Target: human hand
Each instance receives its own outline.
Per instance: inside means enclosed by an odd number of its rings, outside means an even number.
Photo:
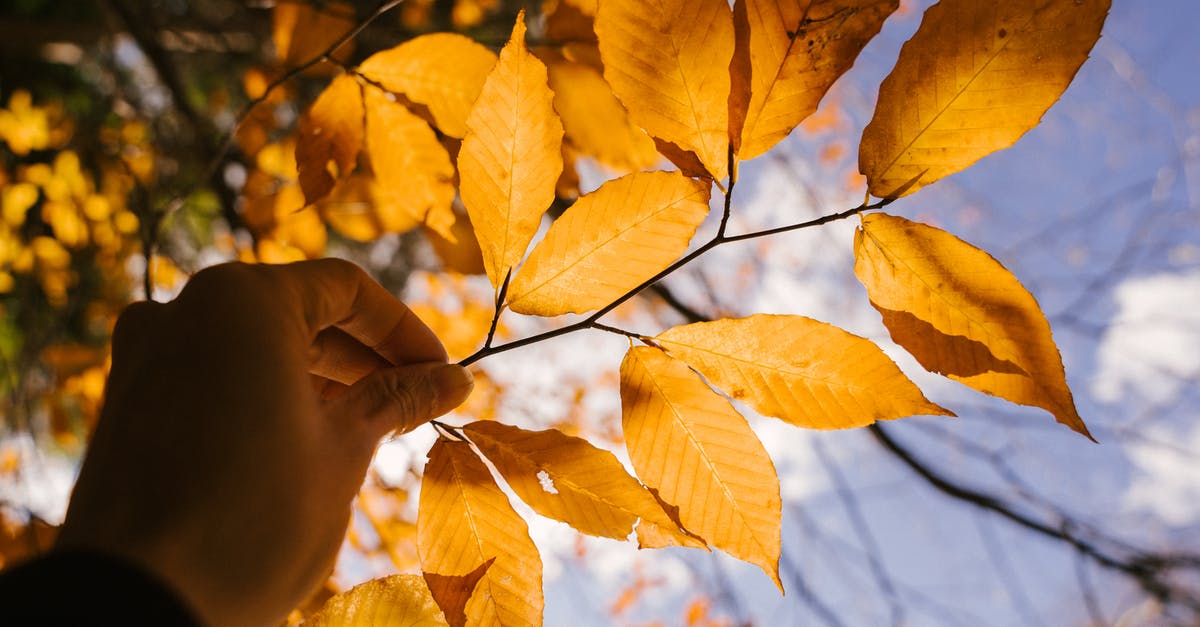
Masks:
[[[262,625],[279,621],[328,575],[348,524],[351,504],[381,437],[391,431],[406,432],[454,408],[468,396],[473,383],[465,368],[446,364],[446,352],[432,332],[401,303],[352,263],[330,259],[276,266],[228,264],[200,271],[172,303],[134,303],[119,318],[113,337],[113,358],[104,407],[79,477],[60,536],[59,546],[97,550],[138,562],[174,586],[204,622],[221,625]]]

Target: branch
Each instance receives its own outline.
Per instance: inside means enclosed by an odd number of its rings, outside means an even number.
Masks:
[[[733,236],[726,236],[719,233],[706,243],[600,309],[576,323],[496,346],[485,346],[459,363],[463,366],[468,366],[486,357],[550,339],[591,327],[602,317],[638,294],[715,248],[725,244],[768,236],[813,227],[848,218],[863,212],[884,207],[892,202],[890,198],[868,204],[863,204],[847,210],[800,223]],[[725,199],[726,207],[730,204],[734,184],[731,180]]]
[[[878,443],[934,488],[952,498],[996,514],[1034,533],[1070,545],[1075,551],[1108,569],[1122,573],[1135,581],[1144,591],[1163,604],[1177,603],[1200,613],[1200,599],[1179,595],[1177,590],[1164,581],[1165,572],[1177,568],[1191,568],[1200,570],[1200,556],[1164,556],[1144,552],[1125,560],[1110,554],[1075,534],[1067,521],[1057,528],[1019,512],[1011,505],[992,495],[959,484],[938,472],[893,438],[878,423],[867,427]]]

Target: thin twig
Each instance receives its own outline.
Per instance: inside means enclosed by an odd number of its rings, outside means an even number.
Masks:
[[[256,106],[267,100],[275,90],[321,62],[330,62],[339,66],[344,66],[333,57],[334,53],[347,42],[356,37],[376,19],[404,2],[404,0],[389,0],[379,5],[368,17],[336,40],[324,51],[305,62],[293,68],[267,85],[259,96],[248,101],[239,111],[235,118],[235,122],[219,146],[216,156],[207,169],[210,176],[214,175],[218,168],[224,155],[230,150],[238,132]]]
[[[489,329],[484,344],[484,350],[492,346],[497,328],[499,319],[504,309],[506,297],[512,274],[512,268],[509,268],[497,294],[495,299],[494,312],[491,320]]]
[[[871,204],[865,204],[837,213],[828,215],[801,223],[733,236],[715,236],[706,243],[673,263],[666,268],[582,320],[568,325],[496,346],[483,347],[459,363],[463,366],[468,366],[486,357],[554,338],[588,328],[605,315],[649,287],[720,245],[813,227],[848,218],[863,212],[880,208],[891,203],[892,199],[885,199]],[[731,203],[731,194],[726,195],[726,204]]]
[[[877,586],[886,598],[891,615],[891,624],[898,627],[905,623],[903,607],[895,586],[880,557],[882,551],[855,497],[838,465],[825,449],[820,440],[814,439],[811,443],[817,457],[834,484],[836,494],[864,550],[869,567]]]

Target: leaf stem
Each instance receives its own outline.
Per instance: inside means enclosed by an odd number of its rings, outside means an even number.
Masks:
[[[493,342],[499,319],[503,311],[509,285],[512,275],[512,268],[509,268],[495,299],[495,306],[493,315],[483,348],[486,349],[491,347]]]

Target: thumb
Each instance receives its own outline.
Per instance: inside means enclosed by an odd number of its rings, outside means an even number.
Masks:
[[[472,375],[462,366],[440,362],[428,362],[416,364],[378,369],[356,383],[330,403],[329,412],[364,424],[376,439],[394,429],[399,433],[405,433],[452,410],[466,400],[474,386]]]

